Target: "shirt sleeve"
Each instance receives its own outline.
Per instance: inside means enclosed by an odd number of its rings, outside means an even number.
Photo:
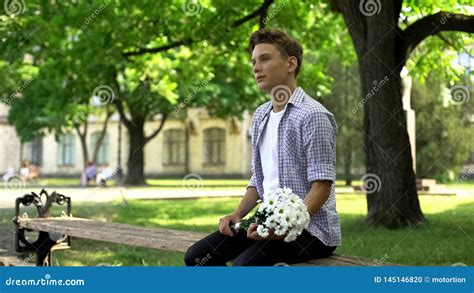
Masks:
[[[256,131],[254,130],[258,129],[256,123],[258,115],[258,108],[253,118],[252,125],[252,152],[251,165],[251,169],[252,175],[247,186],[247,190],[250,187],[257,187],[257,183],[256,178],[254,164],[254,151],[255,153],[254,144],[254,136],[256,135]]]
[[[252,175],[247,186],[247,190],[250,187],[252,187],[256,188],[256,180],[255,175],[252,171]]]
[[[303,138],[304,142],[304,148],[306,156],[307,170],[307,178],[308,182],[328,180],[335,182],[336,178],[336,148],[335,143],[337,132],[337,125],[333,116],[329,114],[321,112],[314,113],[311,113],[306,121]]]

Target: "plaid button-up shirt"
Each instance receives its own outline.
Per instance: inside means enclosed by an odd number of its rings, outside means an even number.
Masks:
[[[327,246],[338,246],[341,242],[340,220],[336,210],[335,188],[336,174],[335,166],[336,162],[336,149],[335,142],[338,129],[333,115],[327,109],[304,92],[299,86],[293,93],[288,102],[287,107],[278,127],[278,166],[280,187],[287,187],[292,189],[295,194],[304,199],[311,188],[312,182],[316,180],[328,180],[332,181],[330,196],[318,212],[312,216],[307,230]],[[267,122],[273,104],[269,101],[257,108],[253,119],[252,140],[252,175],[248,187],[256,187],[259,197],[264,198],[263,182],[264,178],[260,156],[258,142]]]

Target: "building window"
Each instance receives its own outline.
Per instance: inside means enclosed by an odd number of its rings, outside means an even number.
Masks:
[[[164,141],[163,164],[166,165],[184,165],[185,163],[186,148],[185,135],[185,131],[180,129],[172,129],[164,132]]]
[[[204,130],[204,164],[215,165],[220,165],[225,164],[225,130],[220,128],[210,128]]]
[[[95,163],[100,165],[101,164],[108,164],[109,162],[109,145],[110,147],[109,137],[108,133],[105,133],[104,137],[98,151],[97,157]],[[90,156],[92,157],[93,155],[101,134],[101,132],[96,132],[91,135],[91,141]]]
[[[41,136],[37,136],[32,140],[25,145],[25,159],[27,159],[30,163],[35,165],[37,166],[41,166],[43,162],[43,139]]]
[[[75,137],[70,134],[66,134],[61,136],[59,141],[58,156],[58,165],[61,166],[74,166],[75,162]]]

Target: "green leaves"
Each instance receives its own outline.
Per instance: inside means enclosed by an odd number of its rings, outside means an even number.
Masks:
[[[25,11],[14,18],[1,14],[0,29],[0,69],[2,98],[9,97],[24,80],[32,80],[22,91],[22,97],[12,104],[10,122],[15,124],[23,140],[44,128],[62,131],[78,121],[83,121],[85,113],[93,113],[90,102],[94,89],[102,85],[112,87],[116,98],[124,101],[126,109],[145,119],[149,119],[160,113],[169,113],[178,107],[206,107],[212,115],[218,117],[241,116],[245,110],[253,110],[268,98],[260,93],[254,81],[247,45],[249,35],[258,28],[258,16],[236,27],[235,22],[252,13],[262,5],[262,0],[230,1],[226,0],[188,1],[169,0],[162,2],[141,0],[133,1],[122,0],[112,1],[99,0],[83,1],[48,1],[32,0],[27,2]],[[298,81],[313,98],[323,99],[340,121],[346,118],[339,98],[344,92],[338,85],[348,70],[357,68],[357,59],[345,24],[340,14],[332,13],[327,1],[282,1],[274,2],[269,8],[265,22],[266,26],[286,30],[302,43],[304,50],[303,65]],[[414,77],[424,81],[431,70],[436,70],[448,80],[456,80],[461,72],[451,69],[450,63],[455,52],[472,45],[472,35],[444,31],[441,37],[430,37],[417,48],[408,61],[407,66]],[[443,0],[429,1],[405,0],[399,26],[404,28],[423,16],[437,11],[464,12],[463,5],[470,5],[469,1],[453,1]],[[124,53],[170,45],[185,40],[181,45],[158,52],[126,57]],[[347,85],[357,97],[358,83]],[[33,63],[23,63],[25,53],[32,56]],[[348,130],[347,137],[354,133]]]

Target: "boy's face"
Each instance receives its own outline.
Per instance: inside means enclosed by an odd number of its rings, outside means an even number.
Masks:
[[[274,44],[262,43],[257,45],[256,45],[252,53],[252,60],[254,75],[258,86],[260,90],[269,93],[272,89],[274,87],[278,85],[287,85],[293,76],[293,68],[294,62],[290,62],[290,58],[285,57]]]

